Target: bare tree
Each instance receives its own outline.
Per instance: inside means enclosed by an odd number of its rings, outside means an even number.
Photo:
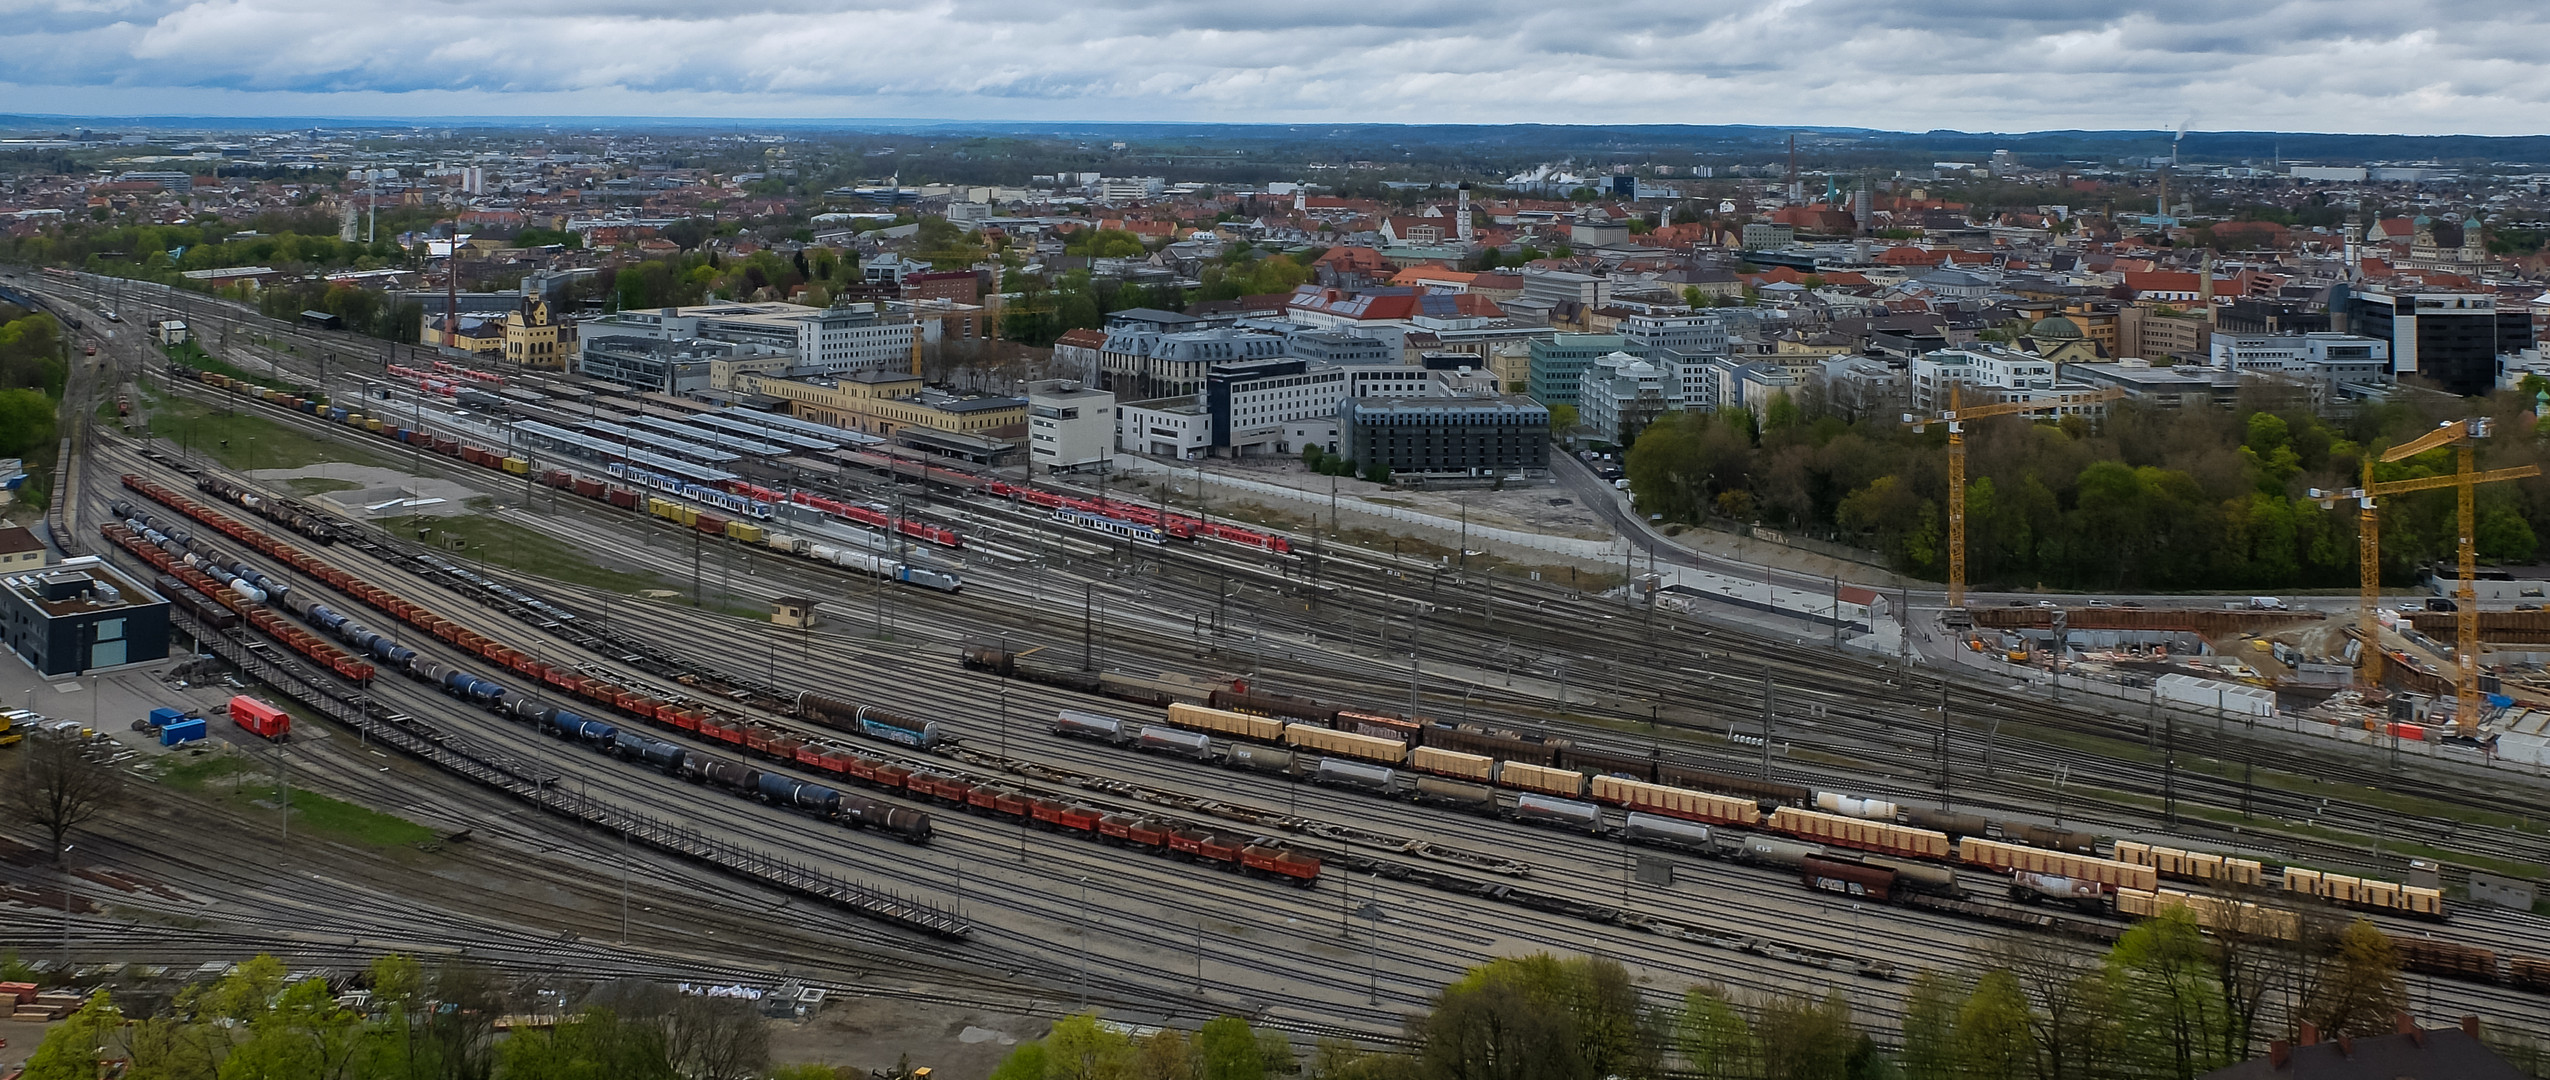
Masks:
[[[9,808],[21,819],[48,831],[54,860],[60,861],[67,834],[116,805],[123,798],[124,780],[109,764],[92,754],[89,744],[73,734],[49,731],[33,731],[21,750],[5,797]]]
[[[2107,980],[2106,957],[2102,952],[2043,935],[2014,933],[1988,942],[1977,949],[1977,960],[1983,967],[2008,969],[2016,977],[2023,991],[2038,1007],[2029,1015],[2042,1074],[2052,1076],[2077,1076],[2091,1071],[2112,1040],[2114,989]]]

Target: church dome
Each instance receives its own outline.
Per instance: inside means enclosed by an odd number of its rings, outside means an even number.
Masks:
[[[2057,315],[2042,320],[2034,324],[2030,331],[2030,336],[2039,339],[2077,340],[2084,337],[2084,333],[2077,323],[2063,316]]]

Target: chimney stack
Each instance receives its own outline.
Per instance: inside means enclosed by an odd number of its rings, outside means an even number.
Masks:
[[[2313,1022],[2304,1021],[2300,1023],[2299,1038],[2299,1045],[2305,1047],[2317,1045],[2319,1041],[2319,1032],[2317,1027]]]
[[[2270,1058],[2273,1069],[2280,1071],[2290,1062],[2292,1046],[2286,1041],[2281,1039],[2270,1042]]]
[[[2463,1015],[2459,1021],[2459,1026],[2465,1035],[2475,1040],[2480,1038],[2480,1021],[2476,1015]]]

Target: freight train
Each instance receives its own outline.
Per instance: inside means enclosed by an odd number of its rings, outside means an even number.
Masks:
[[[1641,818],[1640,827],[1619,826],[1623,838],[1689,844],[1693,838],[1658,830],[1662,819],[1772,831],[1866,858],[1930,860],[1987,869],[2020,901],[2089,897],[2101,909],[2112,909],[2121,890],[2156,891],[2161,879],[2272,887],[2342,906],[2435,919],[2447,916],[2439,890],[2327,875],[2297,867],[2272,877],[2259,862],[2122,841],[2104,858],[2093,834],[2031,825],[1996,825],[1978,816],[1929,812],[1884,801],[1730,776],[1667,761],[1658,754],[1626,754],[1549,739],[1337,707],[1315,700],[1236,686],[1185,696],[1164,693],[1159,679],[1135,687],[1110,684],[1104,675],[1057,671],[1016,655],[978,646],[962,652],[963,665],[1162,707],[1166,725],[1230,741],[1220,762],[1322,784],[1605,834],[1604,806]],[[1518,793],[1510,807],[1495,796],[1496,787]],[[1085,719],[1064,726],[1081,735],[1093,724]],[[1127,739],[1146,729],[1128,726]]]
[[[931,773],[767,724],[717,713],[676,698],[601,680],[574,669],[549,665],[491,638],[487,638],[148,480],[127,474],[125,486],[194,519],[234,535],[251,547],[472,655],[557,691],[562,704],[554,707],[466,671],[404,651],[401,670],[454,696],[568,740],[702,784],[892,835],[913,843],[927,842],[933,830],[928,814],[686,750],[577,713],[568,708],[576,699],[710,741],[729,743],[745,753],[919,799],[950,800],[965,808],[1105,843],[1123,840],[1100,828],[1103,811],[959,776]],[[1157,848],[1162,854],[1306,887],[1316,884],[1322,861],[1272,838],[1239,838],[1201,824],[1165,818],[1141,818],[1170,827],[1170,841]],[[809,723],[917,749],[932,749],[945,740],[937,725],[810,691],[796,696],[794,710]],[[335,636],[379,649],[387,640],[346,618],[319,617]]]

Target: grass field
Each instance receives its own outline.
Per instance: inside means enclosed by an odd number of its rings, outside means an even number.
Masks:
[[[163,398],[151,411],[149,426],[152,434],[178,442],[182,447],[211,456],[226,467],[241,470],[297,468],[326,461],[396,469],[397,463],[369,449],[308,436],[263,417],[242,411],[225,412],[184,398]]]
[[[281,485],[298,495],[308,496],[337,491],[360,489],[366,485],[357,482],[325,477],[291,477],[282,479]]]
[[[290,794],[291,828],[299,832],[372,847],[415,846],[435,839],[431,829],[399,817],[314,792],[294,790]],[[270,764],[236,753],[211,753],[176,764],[161,773],[162,782],[173,788],[196,792],[230,804],[251,815],[273,815],[278,793]]]
[[[634,595],[651,590],[674,590],[688,596],[687,583],[674,583],[652,573],[616,570],[601,565],[583,550],[548,535],[484,514],[416,515],[379,519],[378,526],[403,538],[420,539],[439,548],[491,566],[564,582]]]

